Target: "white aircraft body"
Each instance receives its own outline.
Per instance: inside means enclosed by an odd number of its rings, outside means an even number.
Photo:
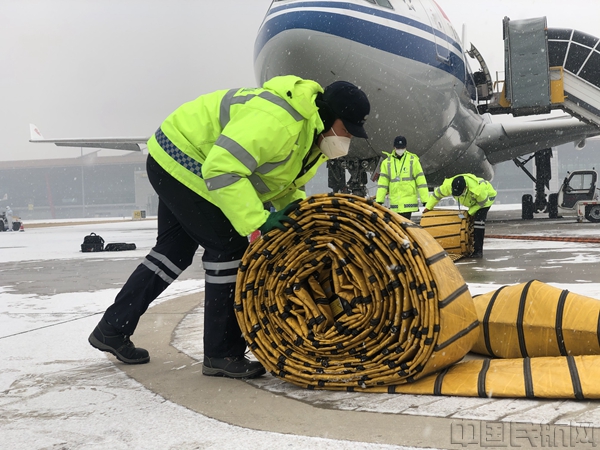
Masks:
[[[400,134],[407,137],[409,150],[419,155],[429,184],[439,184],[445,177],[468,171],[491,180],[493,176],[493,165],[523,155],[569,142],[581,142],[587,137],[600,134],[600,128],[581,122],[577,119],[492,124],[489,114],[480,114],[477,109],[477,95],[472,73],[465,55],[466,50],[450,21],[434,0],[274,0],[259,30],[255,46],[255,74],[259,84],[276,75],[292,74],[316,80],[324,86],[336,80],[347,80],[361,87],[368,95],[373,109],[365,124],[370,140],[354,139],[346,166],[353,160],[359,162],[358,166],[368,166],[366,160],[390,151],[394,137]]]
[[[441,8],[432,0],[273,0],[258,31],[255,46],[255,74],[259,85],[273,76],[291,74],[315,80],[324,86],[336,80],[347,80],[361,87],[368,95],[372,107],[366,125],[370,140],[354,139],[348,157],[329,162],[330,186],[335,191],[366,192],[367,172],[375,171],[382,151],[389,151],[394,137],[400,134],[407,137],[410,151],[419,155],[429,184],[433,186],[441,183],[444,178],[459,173],[470,172],[491,180],[494,174],[493,165],[541,150],[570,142],[582,145],[586,139],[600,134],[600,127],[571,117],[560,120],[545,120],[493,123],[490,115],[479,113],[476,85],[465,53],[467,49]],[[36,127],[31,125],[31,142],[53,142],[57,145],[92,146],[103,148],[139,148],[148,138],[43,139]],[[331,182],[332,171],[342,183]],[[346,183],[345,170],[350,170],[350,180]],[[591,48],[591,52],[600,56],[599,50]]]

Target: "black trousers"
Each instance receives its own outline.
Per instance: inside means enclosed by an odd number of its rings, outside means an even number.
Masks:
[[[486,207],[480,209],[476,211],[473,217],[474,223],[474,253],[482,253],[483,249],[483,245],[485,233],[485,225],[488,212],[491,207]]]
[[[199,246],[205,248],[202,259],[205,270],[204,354],[209,357],[242,356],[247,348],[242,335],[233,308],[236,275],[240,261],[248,245],[248,239],[238,234],[221,210],[177,181],[160,166],[152,157],[148,155],[147,170],[149,180],[159,197],[158,214],[158,232],[156,244],[142,262],[131,275],[103,316],[105,320],[124,334],[132,336],[141,317],[153,301],[191,264],[195,253]]]

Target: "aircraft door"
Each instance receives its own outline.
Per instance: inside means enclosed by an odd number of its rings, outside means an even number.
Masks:
[[[447,31],[446,20],[442,12],[434,1],[429,1],[413,0],[413,4],[418,2],[426,13],[434,35],[434,40],[438,59],[446,63],[450,63],[450,51],[449,44],[446,39]]]

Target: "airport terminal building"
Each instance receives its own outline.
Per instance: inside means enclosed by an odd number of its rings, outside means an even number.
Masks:
[[[97,156],[97,151],[77,158],[13,161],[0,161],[0,207],[11,206],[13,213],[24,221],[31,220],[108,217],[131,217],[134,211],[146,211],[146,215],[156,215],[158,199],[147,178],[146,169],[146,155],[139,152],[128,152],[121,156],[101,157]]]

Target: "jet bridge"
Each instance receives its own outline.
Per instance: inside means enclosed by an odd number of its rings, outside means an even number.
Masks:
[[[548,50],[550,66],[562,67],[564,94],[564,98],[561,109],[586,122],[600,126],[600,39],[582,32],[570,29],[556,29],[550,28],[548,32]]]
[[[586,123],[600,127],[600,39],[585,33],[571,29],[547,28],[546,17],[512,21],[506,16],[503,22],[505,57],[505,77],[502,90],[494,92],[488,97],[480,96],[479,113],[502,114],[511,114],[515,116],[524,116],[549,113],[553,110],[560,109]],[[551,210],[545,195],[552,174],[546,169],[550,164],[551,152],[549,148],[536,152],[527,158],[520,157],[513,160],[535,183],[535,199],[529,194],[523,196],[523,219],[532,219],[535,211]],[[525,169],[525,164],[535,157],[536,178]],[[477,58],[485,72],[489,73],[482,58]],[[477,83],[478,92],[486,90],[483,83]]]
[[[585,122],[600,126],[600,39],[579,31],[570,29],[546,28],[546,17],[512,21],[506,17],[503,22],[505,53],[505,79],[502,92],[495,92],[490,101],[478,106],[479,111],[494,114],[511,114],[518,116],[548,113],[556,109],[561,109]]]

